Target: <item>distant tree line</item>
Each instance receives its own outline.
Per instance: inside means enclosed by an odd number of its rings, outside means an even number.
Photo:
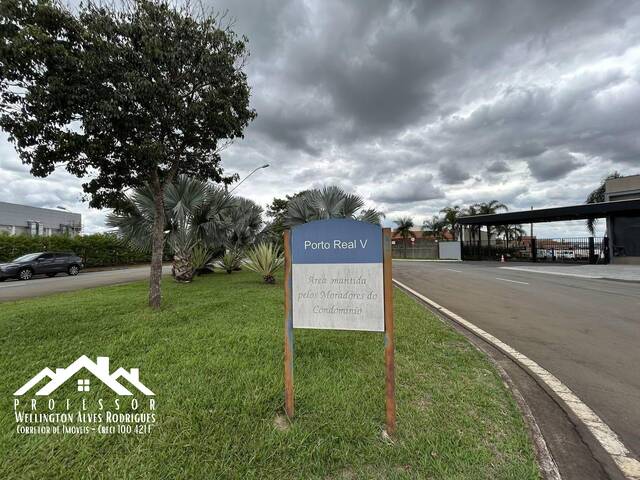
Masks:
[[[458,239],[460,230],[459,218],[465,216],[485,215],[498,213],[502,211],[508,211],[508,207],[497,200],[486,202],[475,203],[463,208],[458,205],[448,206],[439,211],[439,215],[435,215],[431,218],[424,221],[421,230],[424,236],[432,236],[436,239],[444,239],[447,231],[454,239]],[[488,227],[487,236],[489,241],[494,234],[501,239],[517,240],[524,236],[525,232],[522,226],[518,224]],[[414,221],[411,217],[406,216],[393,221],[396,225],[395,233],[401,236],[406,246],[408,239],[413,235]],[[478,239],[480,234],[480,226],[470,226],[471,241]]]

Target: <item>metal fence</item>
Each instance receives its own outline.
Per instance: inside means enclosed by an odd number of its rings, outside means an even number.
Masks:
[[[496,239],[492,238],[488,246],[485,238],[484,244],[477,241],[464,241],[462,249],[462,255],[464,260],[500,260],[503,256],[506,260],[566,263],[608,263],[608,242],[606,237],[572,237],[570,238],[538,238],[506,241],[502,239]]]
[[[414,241],[408,240],[406,242],[403,240],[392,240],[392,257],[400,259],[438,259],[439,257],[438,243],[434,240],[422,239],[414,239]]]

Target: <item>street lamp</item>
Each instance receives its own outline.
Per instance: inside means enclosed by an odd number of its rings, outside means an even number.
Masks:
[[[246,180],[258,170],[262,169],[267,168],[271,165],[268,164],[264,164],[264,165],[258,167],[253,170],[243,179],[232,189],[228,192],[230,194],[236,189]]]

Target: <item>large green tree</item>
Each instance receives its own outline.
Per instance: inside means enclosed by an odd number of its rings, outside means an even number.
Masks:
[[[271,231],[275,239],[279,241],[282,239],[282,234],[287,227],[286,226],[287,213],[290,199],[297,197],[303,196],[307,193],[307,189],[292,195],[287,195],[283,198],[274,197],[272,202],[267,207],[266,212],[266,216],[272,219],[270,225]]]
[[[154,204],[149,305],[158,309],[161,302],[161,280],[165,217],[164,191],[181,173],[204,180],[231,183],[236,177],[224,176],[220,163],[220,148],[235,138],[242,137],[244,128],[256,115],[249,105],[250,91],[243,68],[247,56],[246,39],[239,37],[217,17],[176,5],[166,0],[131,0],[102,4],[86,3],[73,13],[53,0],[3,0],[0,4],[0,92],[1,109],[0,126],[7,131],[23,162],[30,166],[33,175],[45,177],[63,165],[70,173],[87,179],[83,186],[92,207],[122,209],[125,191],[148,184]]]

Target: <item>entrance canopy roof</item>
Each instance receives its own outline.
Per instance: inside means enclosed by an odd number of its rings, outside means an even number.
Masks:
[[[459,225],[496,225],[549,222],[577,220],[592,218],[602,218],[617,214],[640,214],[640,198],[630,200],[624,200],[560,207],[485,215],[467,216],[459,217],[458,221]]]

